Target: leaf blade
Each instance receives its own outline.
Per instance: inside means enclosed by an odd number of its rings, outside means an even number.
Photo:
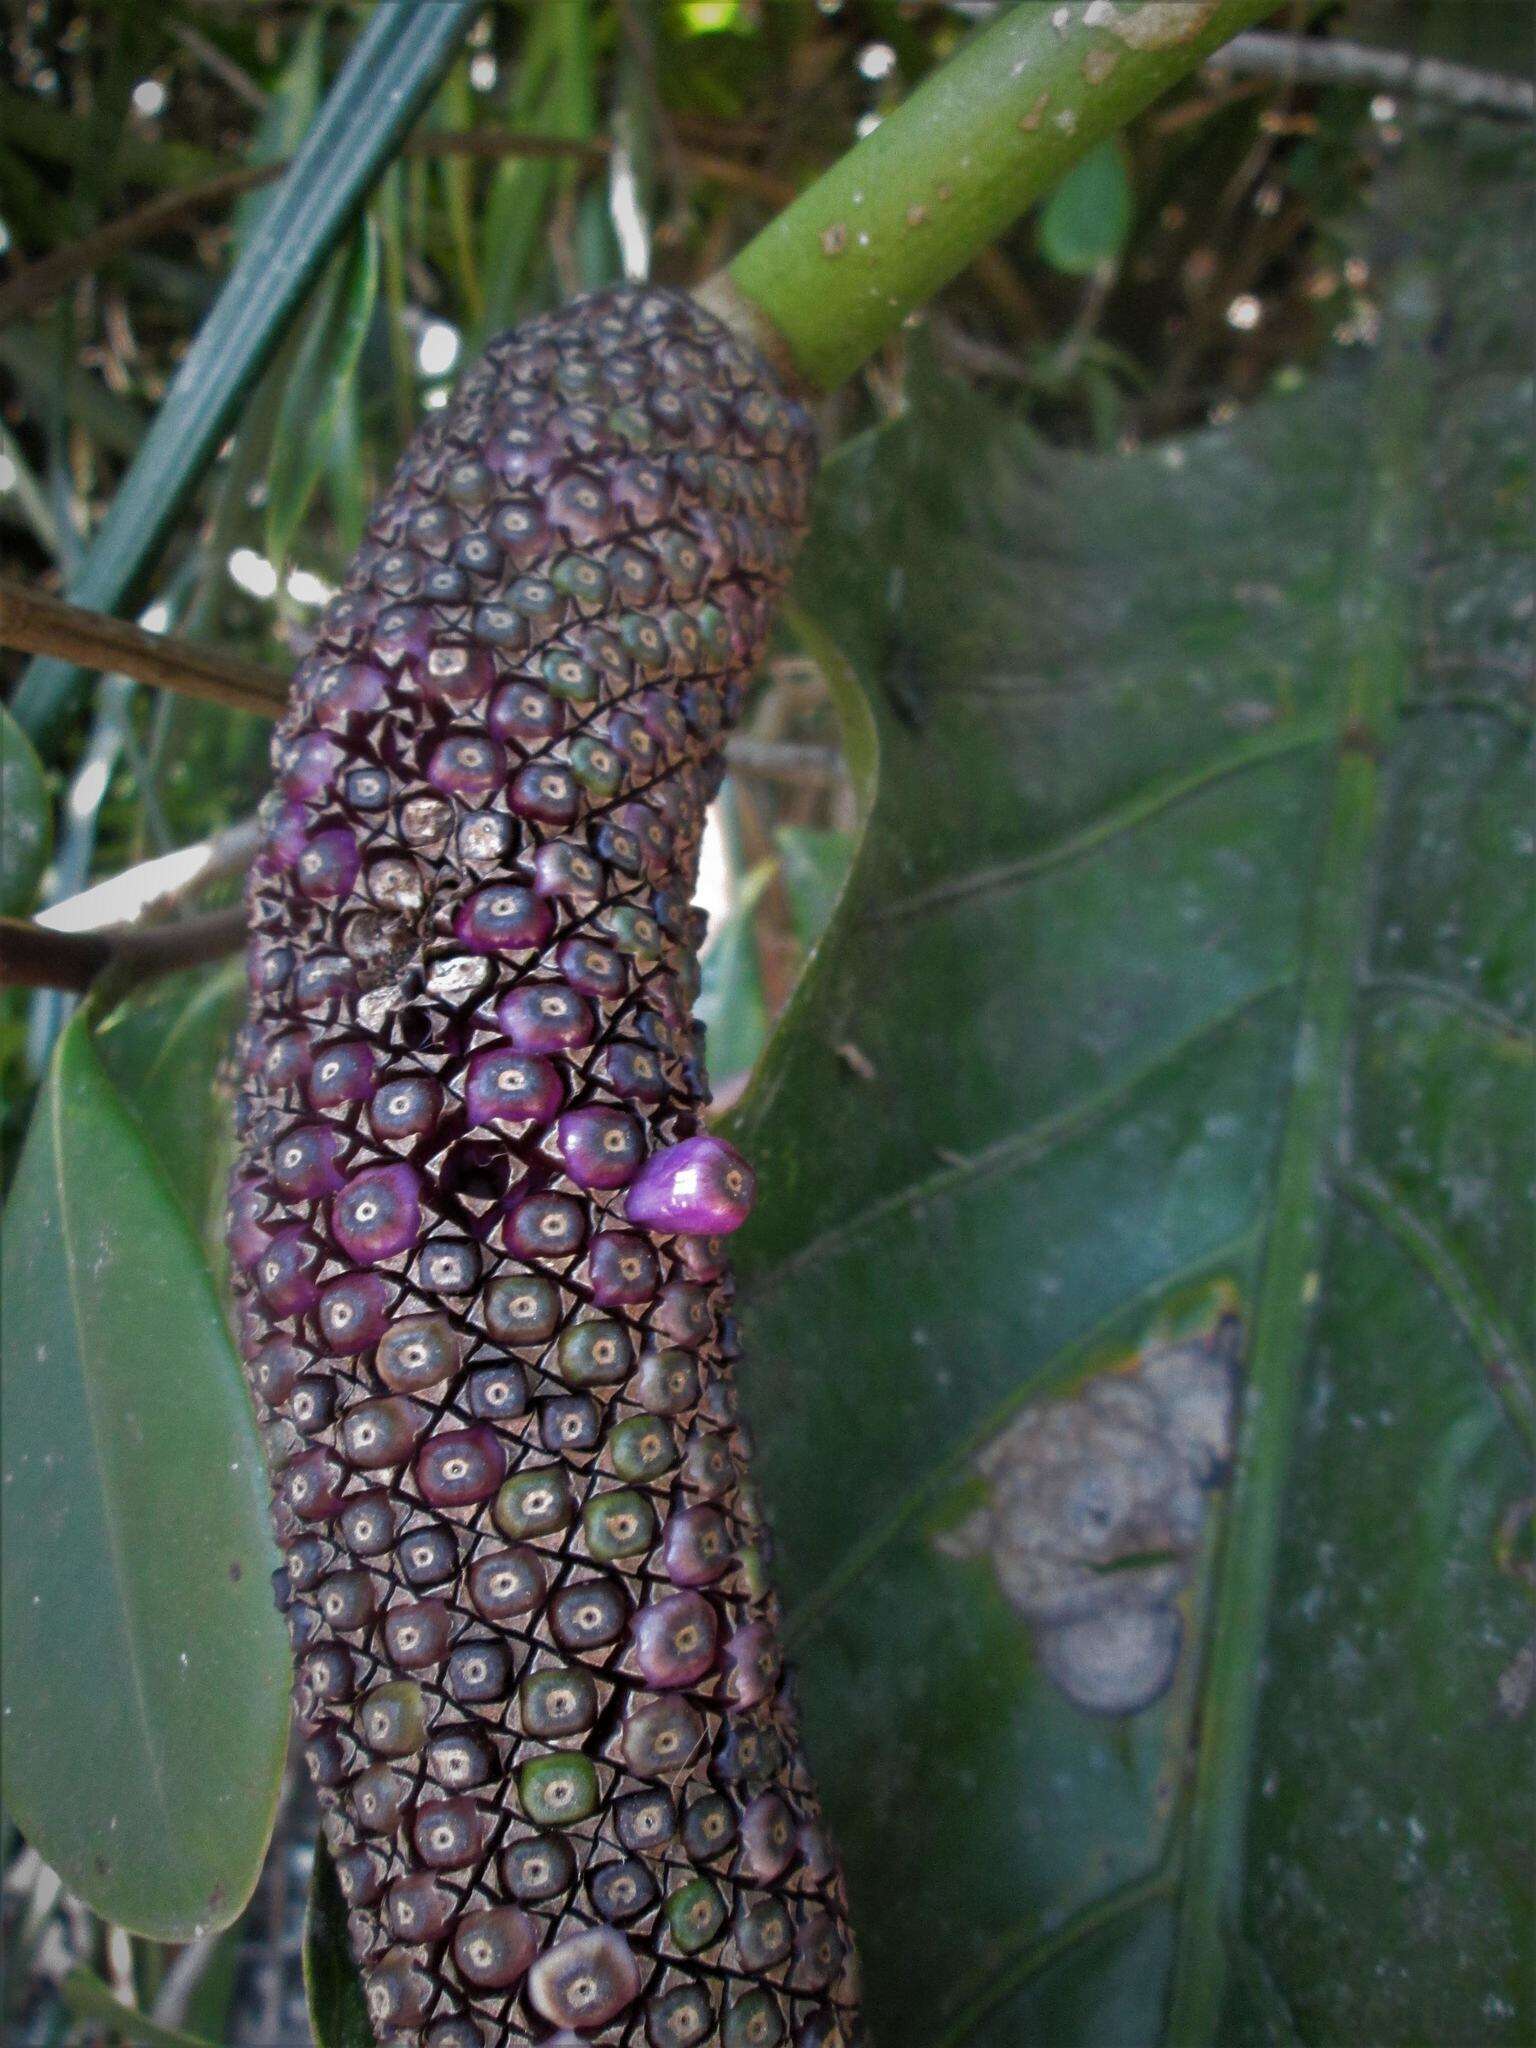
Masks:
[[[1483,701],[1506,665],[1509,625],[1490,596],[1518,585],[1501,555],[1530,486],[1525,443],[1479,427],[1486,406],[1512,427],[1510,368],[1435,394],[1441,440],[1413,503],[1447,503],[1449,576],[1422,641],[1405,642],[1398,602],[1426,576],[1404,535],[1379,534],[1391,602],[1373,611],[1355,542],[1373,465],[1392,505],[1415,492],[1398,459],[1415,441],[1411,388],[1390,356],[1373,371],[1392,433],[1373,436],[1352,365],[1215,433],[1112,462],[1047,454],[994,408],[943,387],[921,393],[906,423],[838,458],[801,574],[800,603],[858,673],[877,720],[883,786],[842,904],[732,1129],[759,1164],[760,1206],[742,1241],[747,1399],[775,1507],[812,1759],[847,1859],[874,2029],[892,2045],[1253,2041],[1294,2006],[1303,2039],[1409,2038],[1423,2008],[1446,2034],[1478,1982],[1521,2018],[1528,1951],[1501,1857],[1492,1781],[1529,1769],[1512,1730],[1476,1712],[1516,1679],[1524,1595],[1496,1560],[1499,1514],[1521,1498],[1523,1446],[1489,1373],[1447,1382],[1439,1354],[1503,1363],[1525,1335],[1507,1275],[1527,1271],[1532,989],[1514,794],[1529,714]],[[1079,1457],[1097,1403],[1145,1399],[1148,1365],[1236,1315],[1261,1330],[1261,1531],[1272,1538],[1283,1437],[1330,1476],[1292,1481],[1311,1543],[1349,1554],[1354,1581],[1328,1594],[1359,1642],[1377,1613],[1370,1700],[1388,1735],[1352,1723],[1317,1603],[1317,1549],[1265,1563],[1218,1480],[1171,1603],[1181,1642],[1160,1697],[1097,1708],[1039,1596],[1066,1557],[1093,1587],[1125,1583],[1136,1546],[1101,1581],[1051,1510],[1028,1436],[1051,1423]],[[1359,1407],[1392,1405],[1374,1361],[1371,1301],[1391,1299],[1384,1253],[1363,1268],[1338,1195],[1302,1213],[1338,1132],[1356,1129],[1421,1272],[1423,1313],[1380,1322],[1387,1354],[1422,1373],[1427,1421],[1404,1386],[1387,1482],[1351,1473],[1348,1435],[1312,1412],[1358,1354]],[[1398,1911],[1388,1850],[1408,1827],[1395,1759],[1412,1753],[1438,1867],[1454,1854],[1479,1908],[1458,1919],[1458,1961],[1432,1978]],[[1261,1647],[1277,1668],[1253,1735],[1222,1737],[1241,1792],[1238,1895],[1208,1852],[1187,1866],[1189,1743],[1245,1714]],[[1207,1697],[1214,1560],[1236,1526],[1272,1629],[1223,1661],[1234,1690]],[[1448,226],[1478,209],[1439,166],[1391,203],[1444,263]],[[1422,259],[1410,256],[1383,298],[1432,377],[1457,357],[1443,324],[1425,341]],[[1282,1308],[1306,1327],[1290,1435],[1272,1368]],[[1467,262],[1487,301],[1507,305],[1521,243],[1507,233]],[[1391,1821],[1351,1866],[1328,1853],[1354,1796]],[[1164,2003],[1177,1946],[1196,1944],[1210,1990],[1169,2022]],[[1466,471],[1466,448],[1498,450],[1508,484],[1495,494]],[[1474,712],[1441,672],[1441,652],[1479,674]],[[1445,288],[1455,327],[1475,325],[1470,278]],[[1265,1813],[1269,1766],[1285,1767],[1285,1812]],[[1163,1429],[1135,1471],[1191,1446]],[[1380,896],[1366,960],[1351,936]],[[1457,1630],[1436,1692],[1436,1631]],[[1375,1016],[1395,975],[1390,1045]],[[1365,1942],[1391,1969],[1352,1969]],[[1356,1041],[1375,1050],[1344,1089]]]
[[[182,1939],[233,1919],[254,1885],[276,1804],[287,1731],[288,1654],[265,1580],[272,1558],[259,1439],[225,1325],[186,1221],[104,1074],[80,1015],[62,1035],[7,1206],[5,1238],[5,1768],[7,1804],[40,1852],[103,1916],[156,1939]]]

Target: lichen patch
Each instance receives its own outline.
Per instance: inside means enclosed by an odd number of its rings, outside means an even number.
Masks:
[[[1226,1477],[1234,1448],[1241,1327],[1236,1316],[1223,1316],[1203,1338],[1148,1346],[1127,1369],[1100,1373],[1076,1396],[1032,1405],[987,1446],[975,1461],[987,1498],[971,1517],[936,1540],[946,1556],[989,1560],[1005,1598],[1029,1627],[1043,1671],[1075,1704],[1089,1711],[1120,1716],[1140,1712],[1163,1696],[1174,1678],[1183,1644],[1184,1624],[1177,1602],[1194,1573],[1212,1492]]]

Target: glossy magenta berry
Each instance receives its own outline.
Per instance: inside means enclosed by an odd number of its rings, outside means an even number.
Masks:
[[[695,1235],[724,1235],[739,1229],[750,1213],[755,1195],[755,1177],[749,1165],[727,1141],[713,1135],[699,1135],[653,1153],[630,1184],[624,1202],[630,1221],[659,1232],[684,1232]]]

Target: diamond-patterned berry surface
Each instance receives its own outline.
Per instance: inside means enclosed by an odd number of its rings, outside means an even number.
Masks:
[[[269,1445],[300,1714],[378,2035],[443,2048],[577,2040],[654,2048],[832,2048],[861,2038],[842,1885],[798,1745],[731,1379],[738,1342],[722,1240],[751,1205],[751,1169],[699,1123],[705,1085],[693,1011],[701,921],[691,902],[704,809],[803,522],[814,451],[807,415],[727,332],[687,298],[648,289],[592,297],[497,340],[412,445],[293,688],[250,896],[252,986],[230,1230],[243,1342]]]

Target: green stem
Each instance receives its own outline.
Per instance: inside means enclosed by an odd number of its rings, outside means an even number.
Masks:
[[[1078,0],[1072,5],[1023,0],[965,46],[898,109],[752,241],[702,295],[717,312],[778,352],[811,388],[829,391],[853,373],[901,323],[1061,177],[1072,164],[1235,34],[1272,9],[1273,0]]]

